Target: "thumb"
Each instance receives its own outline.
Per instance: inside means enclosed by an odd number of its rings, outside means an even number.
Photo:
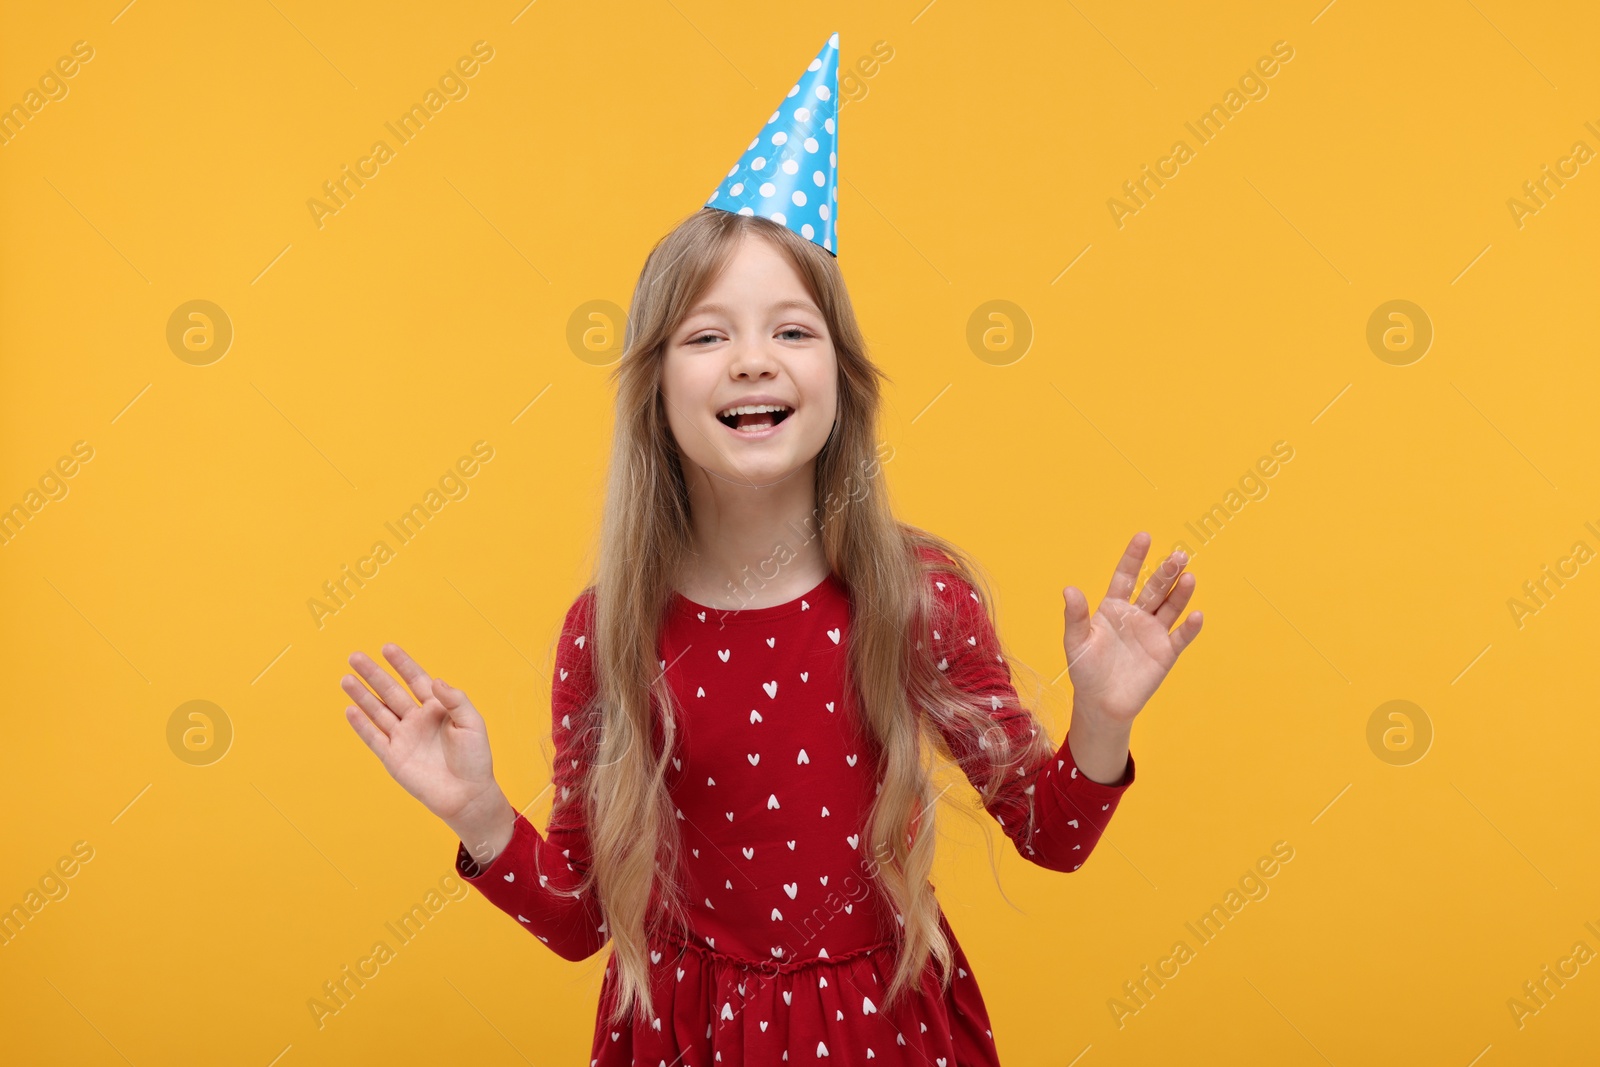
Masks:
[[[453,722],[458,726],[467,727],[476,725],[482,721],[480,716],[464,692],[451,686],[440,678],[436,677],[432,680],[433,695],[442,705]]]
[[[1068,586],[1063,590],[1064,606],[1064,623],[1065,627],[1064,646],[1070,658],[1072,652],[1088,639],[1091,631],[1089,607],[1087,600],[1082,591],[1073,586]]]

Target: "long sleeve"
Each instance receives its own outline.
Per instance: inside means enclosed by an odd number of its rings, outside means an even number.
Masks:
[[[1135,764],[1130,751],[1122,780],[1111,784],[1096,783],[1081,772],[1075,763],[1066,737],[1052,757],[1019,763],[1013,773],[1005,772],[999,789],[985,806],[1024,858],[1049,870],[1074,872],[1087,860],[1115,811],[1123,793],[1135,780]],[[1031,712],[1021,707],[993,626],[970,586],[953,573],[935,572],[928,577],[935,585],[934,657],[956,688],[989,701],[991,732],[1002,731],[1016,743],[1026,741],[1043,727]],[[984,740],[941,729],[946,742],[980,795],[993,773],[984,761]],[[1030,807],[1033,815],[1033,833],[1027,831]]]
[[[546,834],[541,836],[523,814],[517,814],[510,841],[486,868],[480,869],[460,842],[455,868],[460,876],[560,956],[571,961],[583,960],[601,949],[609,939],[594,892],[571,896],[592,860],[584,818],[581,778],[592,753],[592,730],[580,717],[595,688],[590,648],[593,593],[586,591],[569,609],[558,645],[555,676],[552,680],[553,789],[555,797]]]

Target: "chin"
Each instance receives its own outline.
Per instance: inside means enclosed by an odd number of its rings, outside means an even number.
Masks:
[[[720,464],[724,469],[719,472],[731,482],[752,482],[757,486],[766,486],[800,475],[809,465],[803,462],[763,461],[741,461],[736,469],[726,463]]]
[[[719,481],[737,484],[752,483],[757,486],[766,486],[795,477],[812,468],[815,456],[804,457],[796,455],[787,448],[768,450],[756,448],[753,442],[742,449],[724,447],[721,452],[706,457],[706,462],[695,461],[706,473]]]

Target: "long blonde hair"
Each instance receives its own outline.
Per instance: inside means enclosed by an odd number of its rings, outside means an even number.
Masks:
[[[940,729],[982,740],[961,758],[963,771],[991,786],[979,799],[986,804],[1010,767],[1055,752],[1047,731],[1035,731],[1020,752],[992,720],[993,705],[959,692],[934,664],[930,634],[941,622],[928,575],[937,568],[971,584],[988,614],[990,599],[977,569],[953,544],[895,520],[881,478],[864,493],[847,488],[878,468],[876,438],[882,372],[871,360],[836,261],[830,253],[773,220],[703,208],[685,218],[653,247],[632,297],[622,357],[615,370],[616,420],[593,588],[595,697],[573,725],[575,735],[593,739],[581,789],[593,860],[576,894],[596,889],[620,984],[612,1025],[637,1004],[641,1019],[652,1012],[648,955],[655,930],[689,925],[678,878],[683,852],[666,777],[680,714],[658,664],[658,637],[678,569],[690,554],[692,533],[686,480],[660,391],[663,357],[671,335],[747,233],[765,238],[790,259],[824,316],[838,361],[838,423],[815,463],[816,500],[830,503],[818,529],[828,565],[849,590],[853,610],[847,668],[875,754],[879,786],[864,833],[864,864],[897,913],[897,962],[884,1007],[918,985],[929,957],[938,960],[941,983],[948,985],[954,960],[929,880],[936,837],[924,816],[935,800],[928,749],[955,760]]]

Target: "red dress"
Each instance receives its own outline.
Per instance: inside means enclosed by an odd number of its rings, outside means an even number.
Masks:
[[[999,1065],[988,1014],[970,967],[941,910],[939,920],[952,945],[956,969],[948,991],[939,990],[937,964],[930,956],[920,987],[890,1012],[880,1007],[894,971],[896,913],[870,877],[870,852],[861,836],[878,781],[872,750],[843,679],[851,615],[847,588],[833,575],[805,595],[782,605],[733,611],[704,607],[675,594],[660,636],[659,657],[683,714],[669,780],[683,841],[690,938],[661,934],[651,941],[653,1017],[612,1026],[605,1021],[618,992],[614,960],[607,963],[591,1052],[593,1067],[697,1067],[780,1062],[968,1067]],[[585,752],[573,727],[594,686],[587,642],[593,602],[588,590],[567,614],[553,679],[554,805],[545,837],[519,814],[508,846],[481,872],[459,845],[456,870],[488,899],[564,959],[582,961],[610,939],[591,893],[574,900],[547,891],[574,888],[590,857],[578,784]],[[1104,786],[1079,773],[1065,739],[1053,759],[1019,769],[987,808],[1025,858],[1050,870],[1072,872],[1086,861],[1135,773],[1131,754],[1122,781]],[[1015,695],[991,625],[967,585],[951,574],[931,574],[948,621],[934,648],[953,681],[974,693]],[[1007,707],[994,713],[995,722],[1019,738],[1040,725],[1030,713]],[[1035,834],[1021,841],[1030,803],[1035,807]],[[969,739],[945,735],[955,753],[968,752]]]

